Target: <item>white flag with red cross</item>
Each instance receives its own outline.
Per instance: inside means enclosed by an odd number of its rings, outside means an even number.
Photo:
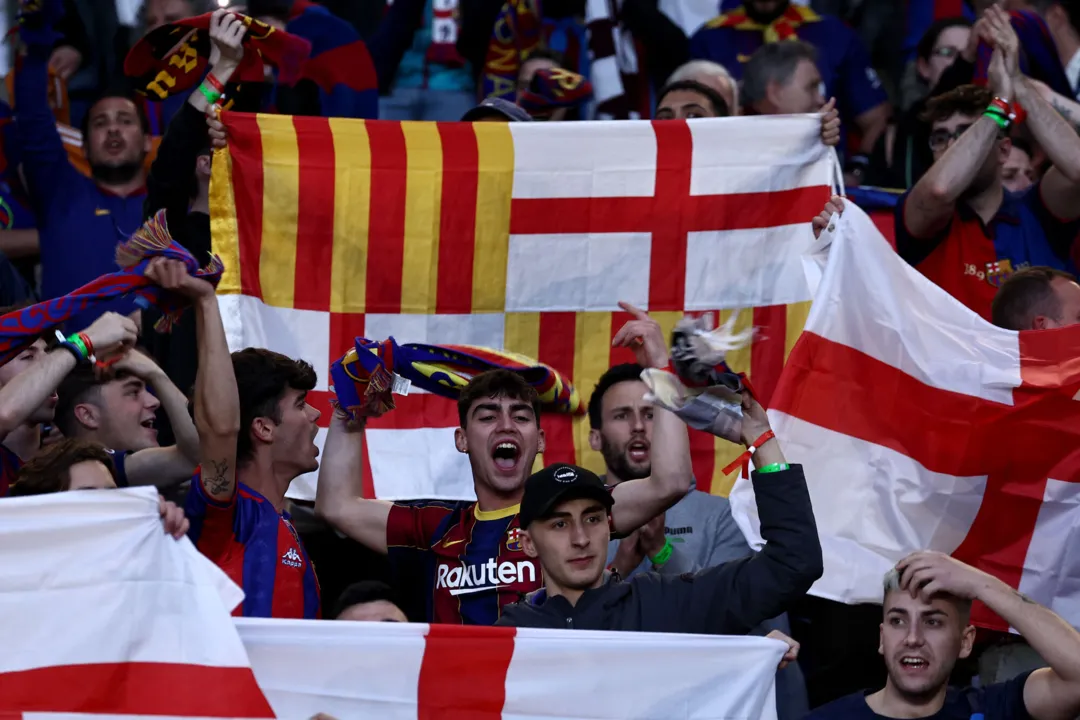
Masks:
[[[321,713],[343,720],[355,718],[449,720],[604,719],[775,720],[775,670],[787,646],[769,638],[517,629],[439,625],[233,618],[229,615],[243,593],[186,539],[177,541],[163,533],[155,489],[137,488],[0,499],[0,720],[271,718],[303,720]]]
[[[787,362],[768,410],[788,460],[804,464],[824,554],[825,574],[810,591],[818,596],[851,603],[881,601],[883,575],[904,555],[922,549],[942,551],[998,577],[1052,609],[1074,624],[1080,624],[1080,400],[1080,327],[1016,333],[989,325],[898,257],[863,211],[851,205],[812,249],[806,264],[811,286],[817,286],[809,319]],[[732,494],[733,511],[752,543],[761,543],[749,482],[740,480]],[[977,625],[1004,630],[1006,624],[984,607],[976,607],[973,618]]]

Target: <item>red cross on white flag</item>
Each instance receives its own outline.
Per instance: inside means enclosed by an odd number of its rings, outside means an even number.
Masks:
[[[769,410],[789,460],[804,463],[825,558],[825,573],[811,593],[846,602],[881,602],[883,573],[906,554],[922,548],[943,551],[996,576],[1048,606],[1075,625],[1080,623],[1080,454],[1080,403],[1074,399],[1080,386],[1080,328],[1018,333],[991,326],[902,261],[861,210],[850,206],[832,233],[825,233],[814,251],[809,273],[820,277],[809,322],[789,358]],[[751,538],[758,538],[750,488],[742,480],[732,495],[733,509]],[[977,625],[1005,630],[1004,622],[979,606],[973,617]]]

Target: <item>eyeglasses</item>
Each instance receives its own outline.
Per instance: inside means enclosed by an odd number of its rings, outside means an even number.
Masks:
[[[956,57],[962,51],[958,48],[950,46],[941,46],[933,49],[931,55],[944,58],[948,59]]]
[[[934,152],[944,151],[953,140],[957,139],[973,125],[971,124],[960,124],[955,130],[951,131],[940,129],[932,131],[929,136],[929,147]]]

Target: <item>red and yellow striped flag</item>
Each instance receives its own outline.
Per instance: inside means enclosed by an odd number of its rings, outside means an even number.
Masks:
[[[733,369],[746,371],[767,400],[809,311],[809,295],[799,256],[812,240],[808,221],[821,210],[836,175],[833,155],[818,142],[818,120],[810,118],[773,119],[767,124],[739,118],[687,124],[677,121],[543,124],[390,122],[226,113],[230,148],[215,155],[211,191],[213,243],[227,265],[219,290],[230,347],[263,346],[310,361],[321,374],[314,400],[327,409],[327,368],[360,336],[409,342],[465,344],[502,348],[531,356],[568,374],[585,398],[610,364],[632,360],[627,352],[611,348],[611,338],[627,317],[616,308],[620,299],[648,309],[668,333],[683,312],[715,312],[722,321],[739,311],[738,326],[759,328],[754,344],[730,357]],[[392,413],[368,425],[366,493],[386,498],[471,498],[471,470],[450,439],[458,418],[452,401],[413,393]],[[587,418],[545,417],[546,462],[574,462],[602,472],[601,456],[589,448]],[[719,472],[742,449],[696,431],[691,440],[699,488],[725,495],[734,479]],[[314,477],[293,484],[292,497],[313,497]]]

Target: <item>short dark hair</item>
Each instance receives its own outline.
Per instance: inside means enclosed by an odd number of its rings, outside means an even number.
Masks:
[[[522,376],[512,370],[496,369],[477,374],[461,391],[457,401],[460,427],[465,428],[467,424],[469,409],[475,401],[484,398],[507,398],[529,403],[533,409],[537,424],[540,418],[540,404],[539,397],[534,387],[527,383]]]
[[[922,122],[931,123],[942,121],[958,113],[975,117],[979,117],[992,101],[992,92],[986,87],[971,85],[963,85],[942,94],[932,97],[927,101],[925,110],[921,114],[919,118]]]
[[[1075,282],[1077,277],[1067,272],[1044,266],[1034,266],[1017,271],[1006,280],[998,290],[992,302],[991,311],[991,318],[994,325],[1016,331],[1030,329],[1034,318],[1041,315],[1050,317],[1060,320],[1061,310],[1060,303],[1051,285],[1054,280],[1059,278]]]
[[[317,378],[314,368],[309,364],[263,348],[247,348],[231,354],[238,390],[241,420],[241,428],[237,442],[237,463],[249,460],[253,457],[253,446],[250,435],[251,425],[256,418],[267,417],[277,423],[282,421],[280,402],[289,389],[309,392],[316,386]]]
[[[805,59],[817,65],[818,53],[814,46],[803,41],[794,40],[765,44],[753,53],[743,70],[741,95],[745,106],[750,106],[766,98],[769,84],[774,82],[783,85],[787,84],[793,76],[799,63]]]
[[[972,28],[972,23],[967,18],[959,16],[938,19],[931,24],[919,41],[916,50],[918,57],[925,61],[929,60],[939,37],[946,30],[955,27]]]
[[[43,449],[31,460],[23,465],[9,491],[10,496],[25,496],[47,494],[69,490],[71,483],[70,470],[74,465],[84,462],[99,462],[107,468],[115,481],[115,470],[111,456],[100,444],[72,438],[66,438]]]
[[[97,402],[100,398],[100,388],[103,383],[98,377],[93,367],[85,366],[78,366],[67,375],[56,390],[58,398],[54,414],[54,423],[62,434],[70,438],[77,437],[80,426],[75,416],[75,406],[87,402]]]
[[[384,582],[371,580],[354,583],[345,588],[342,592],[334,606],[334,611],[331,617],[338,618],[349,608],[356,605],[380,601],[385,601],[397,605],[396,595],[391,587]]]
[[[109,89],[96,97],[88,107],[80,127],[83,139],[84,147],[86,146],[92,115],[92,110],[103,101],[112,98],[119,98],[131,101],[135,107],[144,136],[150,134],[150,124],[142,103],[136,95],[126,88],[118,87]]]
[[[602,426],[602,403],[603,397],[610,388],[622,382],[639,381],[644,368],[636,363],[623,363],[609,368],[599,379],[588,401],[588,416],[591,429],[599,430]]]
[[[691,91],[702,95],[708,99],[713,108],[714,113],[719,117],[726,117],[730,115],[730,108],[722,96],[712,88],[693,80],[681,80],[666,84],[659,92],[657,96],[657,107],[659,107],[666,95],[679,90]]]

